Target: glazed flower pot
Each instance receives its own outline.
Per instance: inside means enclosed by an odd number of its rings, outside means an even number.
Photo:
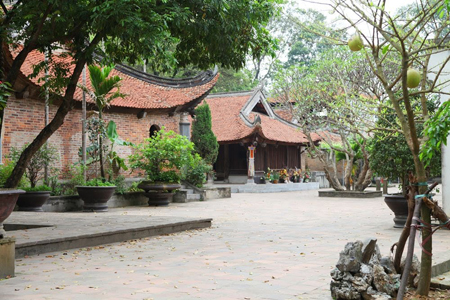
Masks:
[[[50,196],[51,191],[27,191],[26,193],[22,194],[19,195],[17,202],[18,210],[21,211],[44,212],[43,211],[42,207],[49,198]]]
[[[149,181],[142,181],[137,187],[145,191],[144,195],[148,198],[148,206],[167,206],[172,200],[174,194],[173,191],[181,188],[181,184],[171,183],[157,183]]]
[[[395,216],[393,220],[394,220],[394,228],[403,228],[406,222],[408,214],[408,203],[407,199],[402,195],[404,194],[386,194],[382,196],[384,196],[384,200],[388,207],[393,211]]]
[[[83,211],[88,212],[105,212],[108,210],[107,201],[111,198],[114,193],[116,186],[76,186],[77,190],[80,197],[84,202]]]
[[[22,190],[10,189],[0,189],[0,238],[4,238],[3,237],[5,233],[3,229],[3,223],[9,216],[13,210],[16,204],[19,195],[24,193],[26,192]]]

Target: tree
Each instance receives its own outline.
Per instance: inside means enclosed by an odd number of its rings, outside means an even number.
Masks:
[[[195,114],[196,116],[192,126],[192,141],[195,146],[195,151],[205,160],[207,164],[212,165],[214,164],[217,158],[219,147],[216,137],[212,131],[211,112],[208,104],[206,102],[199,106],[195,110]]]
[[[380,81],[388,99],[379,103],[380,106],[386,106],[392,108],[395,112],[402,132],[413,157],[415,177],[419,183],[419,194],[424,194],[428,187],[421,185],[427,181],[425,164],[419,158],[421,142],[418,125],[429,120],[429,111],[426,104],[428,96],[433,93],[442,94],[442,88],[449,83],[439,79],[443,69],[450,60],[450,56],[431,70],[430,61],[432,54],[440,51],[441,47],[448,47],[448,24],[449,20],[448,1],[419,1],[415,4],[416,9],[397,15],[392,15],[384,9],[386,1],[382,0],[375,4],[371,2],[335,0],[331,6],[364,40],[365,46],[361,55],[366,58],[367,65]],[[421,257],[421,263],[420,278],[417,293],[421,295],[427,295],[430,287],[431,269],[431,256],[425,253],[432,251],[431,228],[425,228],[423,232],[424,250]],[[410,68],[414,68],[420,71],[421,79],[419,86],[415,88],[408,88],[407,79],[407,73]],[[431,208],[422,204],[421,217],[424,222],[430,223],[431,215]],[[386,71],[386,66],[390,63],[398,64],[398,68],[393,75]],[[414,97],[420,97],[420,109],[414,109],[412,103]],[[360,30],[360,24],[368,24],[371,28],[370,32],[364,32]],[[432,70],[435,75],[433,79],[427,80],[427,76]],[[357,21],[351,18],[347,11],[352,11]]]
[[[309,141],[308,153],[322,162],[327,179],[335,190],[351,190],[353,167],[359,151],[361,157],[362,165],[358,177],[355,181],[355,190],[362,191],[370,184],[372,175],[369,165],[369,156],[367,150],[367,131],[373,127],[374,119],[372,115],[373,108],[367,108],[357,105],[361,97],[370,97],[375,96],[377,82],[370,82],[364,68],[360,70],[354,66],[360,66],[362,60],[341,47],[335,47],[318,56],[316,60],[309,66],[304,65],[292,67],[279,73],[274,86],[274,93],[277,100],[289,106],[295,116],[298,124]],[[336,153],[340,153],[345,157],[344,186],[338,181],[336,161]],[[315,135],[320,137],[322,141],[320,145],[315,144]]]
[[[271,52],[276,43],[265,28],[268,20],[276,11],[276,6],[279,0],[266,0],[258,1],[250,0],[225,2],[221,1],[176,0],[172,1],[142,0],[65,1],[61,0],[43,1],[19,1],[7,8],[4,1],[0,2],[3,13],[1,20],[0,41],[3,51],[8,44],[14,47],[22,44],[6,73],[4,54],[0,60],[1,80],[15,86],[22,65],[29,54],[35,50],[49,53],[49,60],[36,66],[35,71],[37,77],[44,68],[51,70],[46,86],[54,99],[58,99],[61,103],[53,119],[38,135],[22,154],[6,184],[7,187],[15,187],[20,179],[33,155],[63,123],[65,117],[74,105],[73,99],[78,80],[85,64],[94,62],[94,52],[114,63],[126,61],[132,64],[150,57],[165,57],[176,60],[179,66],[185,66],[191,63],[205,69],[215,64],[236,68],[242,67],[249,52],[257,58],[267,51]],[[53,60],[52,52],[59,49],[74,61],[69,65],[60,64]],[[166,52],[165,43],[170,43],[176,47],[173,52]]]
[[[235,71],[231,69],[220,69],[220,76],[217,82],[212,91],[212,93],[222,92],[245,91],[254,89],[257,85],[258,81],[254,80],[252,72],[245,68],[238,71]]]

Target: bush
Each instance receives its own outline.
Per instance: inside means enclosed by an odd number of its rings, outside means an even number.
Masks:
[[[185,173],[181,171],[185,167],[191,166],[194,159],[194,144],[184,136],[179,135],[172,131],[165,131],[163,127],[154,137],[146,139],[144,143],[135,146],[135,153],[129,157],[130,166],[134,169],[140,169],[144,171],[148,179],[153,182],[158,182],[179,183],[182,178],[183,180]]]
[[[209,165],[197,154],[196,154],[193,161],[192,165],[186,168],[185,175],[185,180],[189,183],[198,187],[202,187],[203,185],[206,181],[206,173],[209,173],[212,169],[211,165]]]
[[[89,186],[96,187],[94,186],[101,187],[115,186],[115,184],[107,181],[105,181],[101,180],[103,179],[95,178],[97,179],[92,179],[88,181],[87,181],[82,185],[85,186]]]
[[[39,185],[34,187],[30,187],[20,188],[28,192],[32,192],[47,191],[52,191],[52,188],[46,185]]]
[[[10,161],[6,161],[3,165],[0,165],[0,188],[2,188],[5,186],[6,182],[6,181],[10,176],[15,166],[15,164],[14,163]],[[28,184],[27,179],[23,176],[21,180],[20,181],[18,186],[27,186]]]

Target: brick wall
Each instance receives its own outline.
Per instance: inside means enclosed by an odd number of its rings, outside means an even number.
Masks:
[[[4,115],[4,122],[2,147],[3,161],[10,151],[11,147],[21,148],[24,144],[29,143],[33,140],[44,126],[44,102],[40,100],[28,99],[17,99],[11,97],[5,110]],[[166,113],[148,113],[143,119],[138,119],[135,113],[117,112],[112,113],[104,112],[104,121],[114,120],[117,125],[117,130],[119,135],[122,139],[130,141],[137,144],[143,142],[143,139],[149,137],[149,130],[152,125],[162,126],[179,133],[179,123],[180,117],[178,113],[171,117]],[[82,142],[81,125],[82,117],[80,109],[73,109],[66,117],[64,123],[52,136],[49,140],[49,143],[58,149],[61,160],[56,166],[61,169],[81,160],[78,154]],[[132,147],[120,146],[115,146],[115,149],[121,157],[127,157],[132,151]],[[57,106],[51,104],[50,109],[50,122],[57,110]],[[130,176],[127,171],[124,175]]]
[[[303,162],[302,160],[302,165],[305,166],[311,170],[309,171],[324,171],[324,166],[320,161],[319,159],[315,159],[311,158],[307,152],[305,151],[302,156],[306,160]],[[338,178],[342,179],[344,167],[343,169],[343,163],[341,162],[337,162],[337,166]]]

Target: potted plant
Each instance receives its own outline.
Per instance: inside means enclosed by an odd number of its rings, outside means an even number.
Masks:
[[[119,139],[116,129],[116,124],[111,120],[106,128],[103,118],[103,110],[110,105],[113,100],[119,97],[125,97],[119,91],[121,78],[117,76],[108,77],[114,66],[107,66],[103,67],[92,65],[88,66],[92,91],[85,86],[78,86],[88,94],[95,103],[98,109],[98,117],[93,117],[88,121],[87,128],[89,135],[90,145],[86,151],[89,158],[85,165],[95,164],[99,166],[100,174],[100,178],[96,178],[88,181],[81,186],[76,187],[81,199],[84,201],[83,211],[87,211],[102,212],[107,211],[107,202],[114,193],[116,186],[106,179],[105,163],[108,162],[111,168],[109,179],[111,181],[114,173],[118,174],[121,168],[126,170],[127,168],[123,159],[119,157],[113,149],[114,144],[127,145],[133,145]],[[111,141],[110,146],[104,142],[107,138]]]
[[[303,176],[303,182],[305,182],[305,183],[309,182],[310,178],[310,171],[307,169],[306,169]]]
[[[26,190],[26,193],[20,195],[17,201],[18,211],[28,211],[41,212],[43,211],[42,207],[48,199],[50,197],[51,189],[47,184],[38,184],[44,177],[44,170],[46,166],[50,168],[54,162],[58,159],[57,148],[48,145],[44,145],[34,154],[26,168],[25,176],[28,180],[28,184],[24,179],[19,185],[20,189]],[[25,145],[21,151],[11,147],[11,158],[13,162],[18,160],[22,152],[28,145]]]
[[[279,181],[280,183],[284,183],[289,181],[289,175],[287,170],[285,169],[283,169],[279,171]]]
[[[148,204],[155,206],[167,206],[172,199],[173,192],[181,187],[180,180],[184,179],[186,172],[182,170],[185,168],[191,168],[195,161],[194,148],[194,144],[184,136],[179,135],[172,131],[167,131],[163,128],[152,137],[146,139],[144,143],[135,146],[135,153],[129,157],[130,166],[134,169],[140,169],[144,171],[147,179],[143,181],[137,186],[145,191],[145,196],[149,199]]]

